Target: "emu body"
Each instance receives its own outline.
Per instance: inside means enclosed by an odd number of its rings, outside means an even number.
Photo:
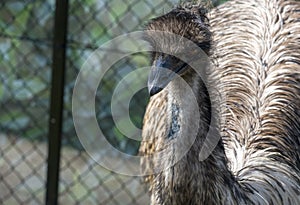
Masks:
[[[300,17],[300,3],[295,1],[275,0],[256,0],[242,1],[237,0],[228,2],[212,10],[207,14],[202,13],[199,5],[192,5],[180,7],[169,13],[150,22],[147,29],[152,30],[168,31],[185,37],[202,46],[212,60],[215,66],[200,68],[206,71],[208,80],[223,96],[218,105],[223,108],[219,114],[222,123],[220,129],[221,140],[208,158],[203,161],[199,161],[199,153],[209,128],[211,107],[210,98],[203,80],[187,66],[186,72],[180,75],[190,86],[197,99],[197,104],[188,104],[193,100],[177,78],[172,79],[165,88],[151,97],[144,119],[143,136],[140,152],[147,155],[167,149],[159,158],[141,162],[142,170],[147,174],[159,166],[166,167],[160,172],[149,175],[146,180],[150,188],[151,204],[195,204],[199,205],[264,204],[300,205]],[[196,139],[189,151],[178,162],[171,166],[176,150],[181,146],[173,142],[175,138],[187,137],[189,131],[198,127]],[[194,120],[193,109],[199,109],[200,121],[198,125],[193,124]],[[176,132],[171,131],[174,124],[174,105],[177,110]],[[201,20],[202,25],[196,25],[192,23],[197,18]],[[181,124],[183,118],[190,120],[190,124]],[[208,18],[210,23],[205,26],[205,14]],[[219,81],[214,80],[215,76],[220,76]],[[180,15],[188,15],[182,19]],[[172,43],[164,46],[174,46]],[[156,61],[157,55],[153,55]],[[171,138],[167,137],[173,133]]]

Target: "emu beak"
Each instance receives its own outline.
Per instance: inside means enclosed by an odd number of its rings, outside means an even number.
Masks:
[[[151,68],[148,78],[148,88],[150,95],[151,96],[152,96],[158,93],[166,87],[176,76],[176,74],[179,75],[183,73],[186,69],[185,68],[187,67],[187,63],[184,62],[178,59],[173,56],[167,55],[164,58],[161,54],[154,62]]]

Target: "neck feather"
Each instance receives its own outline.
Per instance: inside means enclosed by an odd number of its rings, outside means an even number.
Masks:
[[[206,137],[209,128],[211,113],[209,96],[206,88],[201,78],[194,74],[185,74],[184,79],[180,78],[175,79],[167,86],[168,94],[168,118],[170,126],[169,134],[166,138],[166,149],[165,156],[162,157],[162,163],[167,163],[163,166],[166,168],[158,177],[158,183],[157,196],[158,203],[167,204],[194,204],[196,199],[198,204],[234,204],[235,198],[239,196],[234,178],[228,170],[226,158],[221,140],[219,142],[208,158],[203,161],[199,160],[199,151],[202,147]]]

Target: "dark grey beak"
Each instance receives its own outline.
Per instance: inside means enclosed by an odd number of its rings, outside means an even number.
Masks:
[[[160,55],[153,63],[148,79],[148,88],[150,95],[151,96],[152,96],[158,93],[162,90],[178,75],[182,74],[187,66],[187,63],[184,62],[173,56],[169,55],[164,56]]]

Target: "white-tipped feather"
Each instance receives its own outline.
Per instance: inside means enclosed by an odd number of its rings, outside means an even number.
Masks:
[[[220,114],[222,139],[216,148],[206,160],[198,161],[198,155],[207,131],[209,110],[208,98],[201,78],[195,79],[192,72],[183,77],[198,95],[198,102],[203,103],[200,107],[200,129],[195,142],[188,153],[172,167],[148,176],[146,180],[150,186],[151,198],[151,204],[179,205],[183,204],[206,205],[238,205],[243,204],[264,205],[295,205],[300,204],[300,28],[300,2],[289,0],[233,0],[213,9],[207,14],[209,20],[211,35],[211,44],[208,52],[216,66],[207,68],[208,81],[223,97],[219,103],[222,108]],[[188,97],[176,90],[174,86],[169,86],[151,98],[145,114],[143,132],[143,140],[140,150],[142,154],[151,154],[167,148],[171,150],[161,157],[141,162],[142,170],[146,173],[151,173],[158,166],[169,165],[172,161],[177,148],[167,137],[170,127],[170,121],[172,113],[170,109],[173,101],[184,102],[178,104],[179,114],[179,119],[192,119],[190,112],[181,112],[188,110]],[[176,15],[167,14],[150,22],[150,29],[168,31],[194,40],[208,39],[200,36],[190,36],[194,28],[189,23],[189,18],[184,22],[176,20]],[[192,9],[191,13],[195,14],[195,7],[186,6],[185,13]],[[193,127],[181,123],[182,129],[193,129]],[[189,136],[181,136],[183,132],[179,131],[176,138],[184,138]],[[216,75],[220,77],[216,83],[213,79]],[[161,46],[177,47],[169,44]]]

